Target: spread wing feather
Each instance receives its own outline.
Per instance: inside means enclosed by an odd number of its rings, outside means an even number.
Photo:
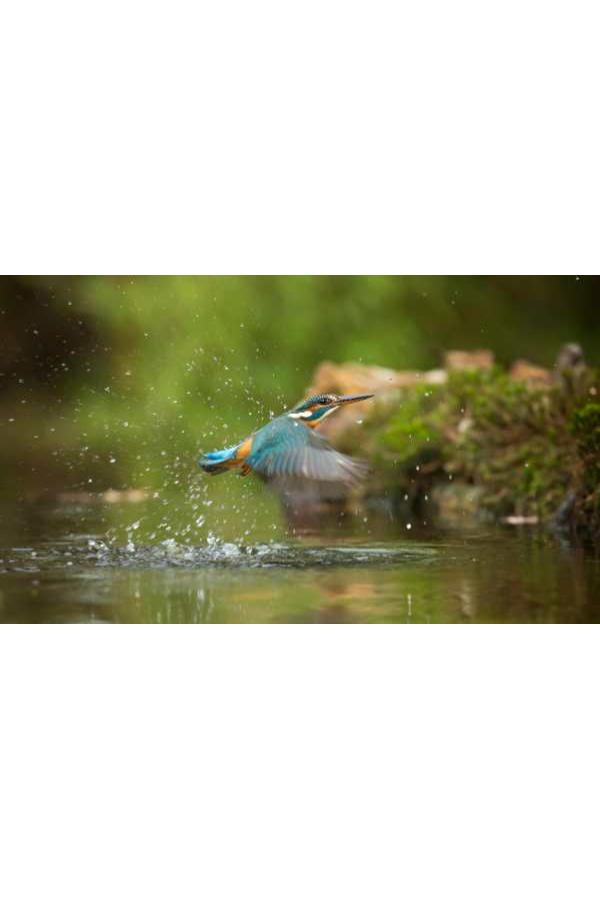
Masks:
[[[251,453],[246,461],[254,471],[267,480],[310,479],[317,481],[334,483],[341,482],[347,485],[355,484],[366,474],[367,466],[363,461],[350,458],[336,450],[324,439],[302,423],[287,416],[283,416],[267,425],[254,436]]]

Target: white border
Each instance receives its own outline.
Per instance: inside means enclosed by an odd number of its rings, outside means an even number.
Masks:
[[[599,154],[597,4],[573,0],[569,4],[511,0],[483,3],[473,0],[406,2],[308,2],[150,3],[109,0],[103,3],[22,1],[3,8],[0,83],[4,84],[0,173],[0,270],[5,273],[431,273],[594,273],[598,271]]]
[[[595,898],[599,895],[596,847],[598,728],[595,713],[599,669],[595,629],[582,627],[440,626],[411,628],[378,626],[157,628],[149,625],[115,628],[17,626],[0,630],[0,675],[3,684],[2,799],[0,822],[2,896],[12,898],[217,898],[458,898]]]

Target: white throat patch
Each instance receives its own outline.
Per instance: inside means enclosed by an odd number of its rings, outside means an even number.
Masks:
[[[305,411],[297,412],[292,412],[288,413],[288,416],[294,419],[310,419],[313,413],[310,409]],[[334,406],[324,411],[318,419],[317,422],[320,422],[337,409],[338,407]]]

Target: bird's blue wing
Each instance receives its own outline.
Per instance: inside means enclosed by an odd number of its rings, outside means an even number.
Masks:
[[[282,481],[286,480],[309,479],[321,482],[355,484],[365,475],[368,466],[362,461],[353,459],[337,451],[323,438],[314,432],[301,422],[286,416],[282,416],[261,429],[254,435],[251,453],[246,461],[254,471],[267,480]]]

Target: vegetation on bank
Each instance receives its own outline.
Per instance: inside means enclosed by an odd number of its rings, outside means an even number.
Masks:
[[[382,396],[361,428],[350,426],[339,438],[346,447],[359,443],[359,450],[373,462],[374,476],[367,490],[372,495],[388,493],[419,511],[425,498],[435,498],[442,511],[516,521],[543,522],[589,537],[600,538],[600,373],[583,365],[548,378],[546,382],[519,380],[500,368],[448,372],[443,384],[419,383]]]
[[[360,450],[374,463],[375,477],[368,490],[374,494],[385,490],[410,499],[416,509],[424,497],[441,488],[437,495],[440,499],[450,483],[458,495],[464,485],[476,488],[476,513],[499,519],[510,517],[572,528],[583,535],[600,537],[600,373],[586,367],[574,372],[567,371],[551,385],[541,385],[516,380],[496,366],[487,370],[449,372],[444,384],[423,384],[398,390],[377,405],[361,430],[352,428],[352,441],[361,440]]]

